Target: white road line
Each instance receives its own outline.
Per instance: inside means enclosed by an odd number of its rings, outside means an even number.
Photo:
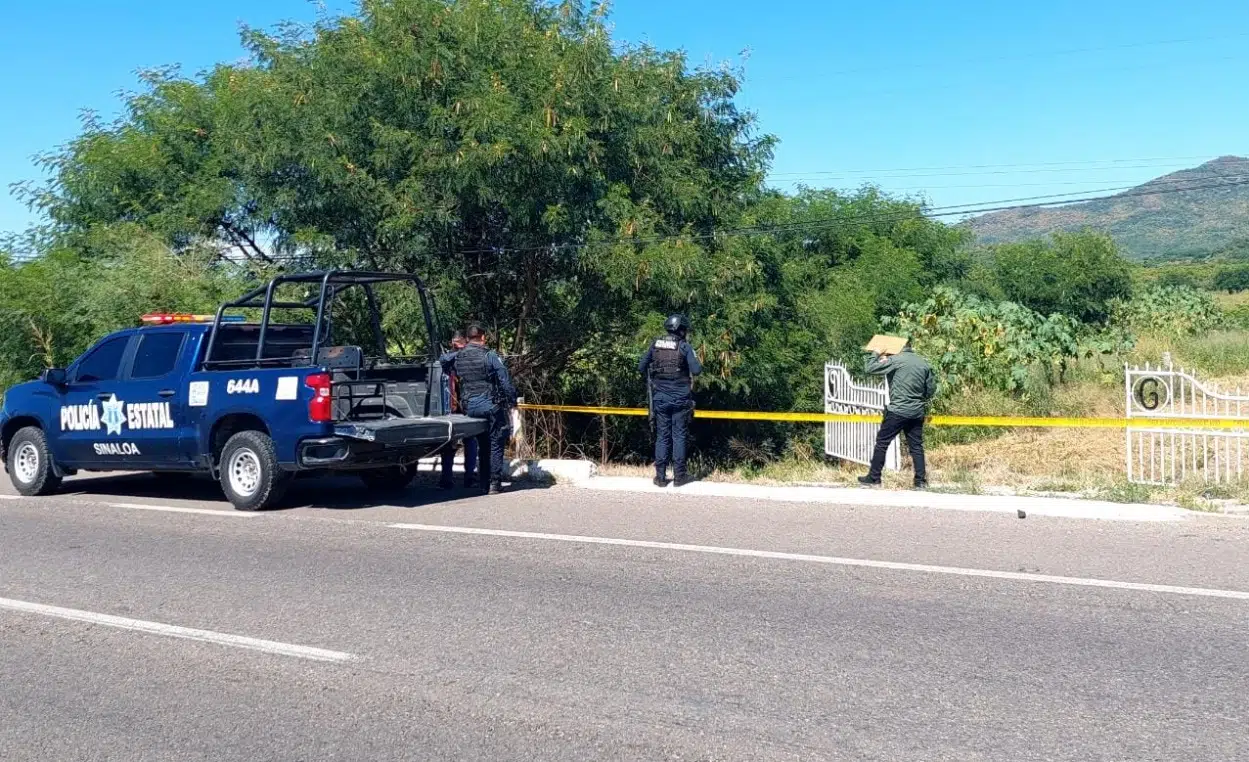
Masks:
[[[256,518],[264,515],[260,513],[231,510],[222,510],[151,504],[87,501],[81,501],[86,504],[116,508],[178,513],[207,515],[223,517]],[[9,500],[23,500],[27,499],[20,496],[10,495],[0,495],[0,499]],[[58,497],[73,497],[73,495],[61,495]],[[29,498],[33,501],[38,498]]]
[[[53,606],[4,598],[0,598],[0,609],[6,609],[170,637],[194,640],[287,656],[326,662],[348,662],[359,658],[353,654],[217,632],[183,627],[92,612]]]
[[[657,549],[865,568],[1042,583],[1083,587],[1104,588],[1200,597],[1249,600],[1249,592],[1096,579],[919,564],[733,548],[626,539],[431,525],[395,523],[387,525],[391,528],[437,533],[472,535]]]
[[[110,507],[128,509],[183,513],[209,515],[228,517],[255,518],[263,514],[250,512],[205,509],[160,505],[129,503],[104,503]]]

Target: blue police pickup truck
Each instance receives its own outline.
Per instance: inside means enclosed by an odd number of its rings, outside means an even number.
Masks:
[[[467,438],[482,436],[487,423],[445,411],[439,341],[432,296],[418,277],[406,274],[331,271],[284,275],[205,316],[162,314],[145,315],[144,325],[105,336],[65,369],[49,369],[37,380],[8,389],[0,416],[0,443],[7,472],[21,495],[47,495],[58,489],[64,477],[78,472],[139,471],[212,474],[236,509],[253,512],[274,505],[296,473],[352,471],[371,489],[404,489],[414,480],[417,461]],[[397,307],[397,314],[383,315],[382,305]]]

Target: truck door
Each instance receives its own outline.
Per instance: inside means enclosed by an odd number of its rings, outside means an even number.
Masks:
[[[179,330],[155,329],[140,331],[125,377],[126,392],[124,437],[104,448],[118,453],[113,457],[126,463],[147,467],[175,467],[186,463],[179,445],[188,421],[186,405],[186,390],[181,371],[184,344],[188,341],[188,332]]]
[[[125,396],[120,379],[121,367],[131,341],[131,334],[107,338],[89,350],[70,367],[66,387],[59,397],[60,408],[54,414],[52,438],[53,450],[59,462],[72,468],[101,468],[121,459],[107,454],[100,445],[109,441],[117,442],[124,430],[121,426]],[[114,467],[124,470],[125,464],[116,463]]]

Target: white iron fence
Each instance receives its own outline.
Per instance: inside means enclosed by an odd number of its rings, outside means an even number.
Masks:
[[[1165,367],[1125,367],[1125,399],[1128,418],[1173,419],[1159,421],[1157,427],[1143,428],[1128,427],[1126,434],[1127,475],[1130,482],[1157,485],[1174,485],[1191,479],[1222,484],[1243,480],[1249,470],[1249,445],[1249,398],[1239,388],[1234,395],[1198,380],[1190,373],[1166,363]],[[1185,429],[1184,420],[1245,419],[1246,430],[1217,430]]]
[[[888,383],[884,381],[856,384],[845,366],[837,363],[828,363],[825,367],[825,413],[882,416],[889,401]],[[833,422],[825,423],[825,451],[828,456],[862,464],[870,464],[879,424],[868,422]],[[885,469],[900,470],[899,439],[895,438],[891,444],[886,458]]]

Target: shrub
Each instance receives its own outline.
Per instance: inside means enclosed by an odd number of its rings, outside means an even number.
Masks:
[[[1232,293],[1249,290],[1249,266],[1243,266],[1226,267],[1219,270],[1213,278],[1213,287],[1218,290]]]
[[[983,387],[1014,392],[1025,391],[1033,370],[1040,369],[1049,381],[1060,379],[1069,362],[1080,356],[1083,327],[1070,317],[1058,313],[1045,317],[1014,302],[991,302],[945,287],[938,287],[927,301],[906,306],[898,316],[882,320],[884,328],[910,337],[917,351],[929,358],[940,374],[943,388]]]
[[[1210,293],[1188,287],[1152,285],[1141,290],[1131,298],[1116,302],[1112,309],[1113,314],[1112,323],[1117,327],[1142,334],[1177,337],[1189,336],[1218,329],[1225,324],[1225,317]]]
[[[1088,232],[1056,234],[1051,239],[999,245],[993,249],[996,280],[1004,298],[1044,315],[1060,313],[1083,323],[1101,323],[1108,320],[1113,300],[1129,297],[1131,290],[1131,273],[1129,264],[1120,255],[1113,239],[1103,234]]]

